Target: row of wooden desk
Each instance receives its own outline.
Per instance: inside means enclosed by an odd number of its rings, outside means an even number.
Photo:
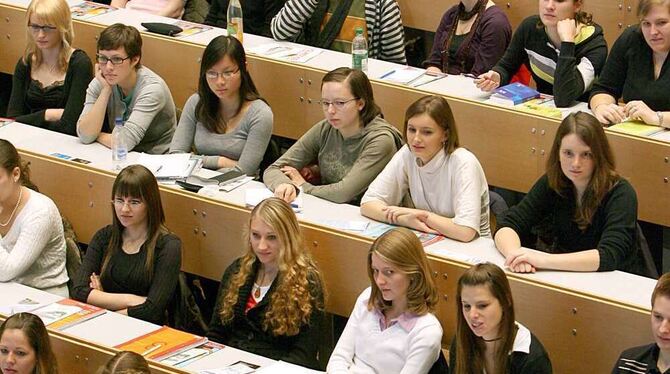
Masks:
[[[389,122],[402,129],[405,109],[415,100],[427,94],[445,95],[453,110],[462,144],[475,153],[484,168],[488,181],[492,185],[523,192],[527,191],[544,172],[544,167],[559,121],[482,103],[486,96],[477,90],[470,79],[458,76],[451,76],[415,89],[373,79],[375,96]],[[296,139],[323,117],[320,105],[320,82],[325,72],[337,67],[350,65],[350,56],[332,51],[325,51],[306,64],[295,64],[249,55],[249,69],[259,90],[273,108],[274,116],[274,134]],[[665,226],[670,225],[670,143],[607,132],[617,160],[617,170],[632,183],[638,194],[640,219]],[[201,53],[208,41],[225,32],[217,28],[182,40],[145,33],[142,63],[159,73],[168,83],[179,108],[196,89]],[[11,73],[25,46],[25,7],[28,0],[4,0],[5,4],[0,3],[0,42],[3,52],[0,56],[0,71]],[[121,22],[139,27],[141,22],[167,20],[160,17],[122,9],[91,19],[96,22],[74,21],[76,33],[75,45],[94,57],[97,36],[104,27],[115,22]],[[370,60],[368,75],[374,78],[401,66],[383,61]],[[267,38],[245,34],[246,49],[269,42]],[[68,0],[74,4],[80,0]]]
[[[518,320],[528,326],[541,340],[549,352],[557,373],[608,372],[622,349],[651,341],[648,300],[654,285],[654,280],[619,272],[597,273],[567,273],[543,271],[532,275],[508,274],[514,293]],[[11,124],[0,129],[0,137],[12,141],[31,164],[34,182],[57,203],[62,213],[71,220],[81,240],[88,241],[97,230],[110,222],[112,212],[109,202],[114,175],[106,170],[111,167],[110,152],[99,144],[83,145],[76,138],[20,124]],[[217,280],[228,265],[244,251],[245,246],[241,228],[248,222],[249,209],[244,206],[244,189],[254,185],[246,185],[230,193],[207,197],[180,190],[170,186],[161,186],[161,193],[169,227],[183,240],[183,270]],[[334,204],[306,194],[304,211],[299,216],[308,247],[312,250],[323,273],[329,295],[327,311],[344,316],[348,315],[358,294],[369,285],[366,269],[366,254],[372,239],[327,226],[324,219],[347,220],[365,220],[354,206]],[[442,296],[437,313],[445,331],[443,343],[448,344],[455,331],[455,293],[457,278],[474,262],[485,260],[501,265],[503,260],[490,239],[482,239],[466,244],[445,240],[426,248],[438,287]],[[48,156],[53,151],[93,161],[90,165],[82,165]],[[576,360],[575,355],[582,355],[590,360]]]

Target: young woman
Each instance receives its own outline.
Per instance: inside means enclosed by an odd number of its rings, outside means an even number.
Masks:
[[[59,295],[68,298],[68,275],[65,267],[66,249],[61,217],[57,207],[50,198],[38,192],[30,180],[28,164],[23,162],[14,146],[4,139],[0,139],[0,282],[12,281]]]
[[[301,189],[305,192],[338,203],[357,202],[377,174],[381,172],[402,143],[400,133],[381,117],[381,110],[374,101],[372,87],[365,73],[347,68],[338,68],[326,74],[322,80],[321,93],[321,102],[326,119],[313,126],[283,155],[272,165],[266,169],[263,178],[266,185],[275,192],[275,196],[290,202],[294,200]],[[316,162],[320,176],[320,185],[309,184],[301,174],[299,170]]]
[[[599,75],[607,56],[607,48],[602,28],[593,22],[590,15],[581,11],[583,0],[539,0],[539,15],[530,16],[521,23],[513,35],[512,41],[504,56],[493,69],[479,76],[475,81],[476,85],[484,91],[491,91],[499,86],[505,86],[523,63],[530,70],[538,90],[543,93],[553,95],[557,107],[568,107],[576,100],[587,101],[590,89],[595,77]]]
[[[424,64],[430,72],[443,72],[451,74],[470,74],[479,75],[488,71],[500,60],[509,44],[512,33],[511,26],[507,17],[504,12],[490,0],[462,0],[445,12],[437,29],[431,54]]]
[[[663,92],[670,84],[670,69],[667,68],[670,49],[670,0],[639,0],[637,14],[641,24],[625,29],[614,45],[602,73],[594,85],[590,102],[594,114],[601,123],[620,123],[626,118],[639,120],[649,124],[670,127],[670,97]],[[626,105],[622,107],[618,106],[617,101],[622,98]]]
[[[459,145],[458,134],[451,109],[444,98],[437,96],[426,96],[413,103],[405,113],[405,139],[407,144],[401,148],[371,184],[361,202],[361,214],[373,219],[400,225],[427,232],[436,232],[454,239],[467,242],[481,236],[490,237],[488,185],[481,165],[473,154]],[[406,194],[411,196],[414,209],[400,206]]]
[[[505,264],[514,272],[532,272],[538,269],[551,269],[573,271],[602,271],[621,270],[639,273],[641,269],[636,247],[637,201],[635,192],[628,182],[616,173],[614,160],[608,141],[598,120],[590,114],[579,112],[567,116],[558,128],[547,163],[546,174],[540,178],[520,203],[510,209],[498,225],[499,229],[495,235],[495,242],[498,249],[506,258]],[[521,238],[527,239],[532,230],[537,232],[538,239],[548,247],[545,252],[521,248]],[[537,243],[525,240],[524,246],[535,247]]]
[[[374,241],[368,253],[368,274],[371,284],[358,298],[345,328],[330,358],[327,369],[327,373],[383,373],[426,374],[439,357],[441,347],[442,329],[437,318],[433,315],[438,299],[438,294],[423,247],[415,234],[404,228],[396,228],[385,233]]]
[[[177,285],[181,262],[181,243],[178,237],[170,233],[164,225],[165,219],[157,183],[152,173],[141,165],[133,165],[125,168],[118,175],[113,185],[111,197],[112,214],[113,222],[96,233],[92,239],[74,283],[74,299],[154,323],[161,324],[165,322],[166,308],[174,293]]]
[[[134,27],[116,23],[103,30],[98,38],[95,71],[95,77],[90,83],[87,90],[85,105],[77,124],[77,133],[81,141],[86,144],[96,141],[111,148],[111,129],[117,118],[123,122],[125,130],[122,134],[129,151],[157,154],[167,153],[173,135],[176,123],[176,109],[168,86],[160,76],[140,64],[142,49],[142,41],[139,31]]]
[[[91,61],[84,51],[72,47],[74,36],[69,5],[65,0],[33,0],[29,5],[26,15],[27,25],[27,45],[24,56],[17,62],[13,78],[12,90],[7,115],[20,122],[76,136],[76,124],[84,104],[86,88],[93,77]]]
[[[58,374],[57,360],[52,350],[47,330],[41,319],[34,314],[26,313],[19,313],[11,316],[0,326],[0,373],[5,374]]]
[[[194,148],[197,153],[204,154],[203,166],[210,169],[235,168],[249,175],[256,175],[272,134],[273,115],[271,109],[261,98],[247,69],[246,55],[241,43],[232,36],[218,36],[210,42],[203,53],[197,94],[192,95],[186,103],[170,147],[170,152],[189,152]]]
[[[552,374],[552,366],[546,351],[538,339],[524,326],[515,322],[514,303],[509,283],[502,269],[490,263],[483,263],[471,267],[459,278],[457,289],[456,311],[457,315],[456,334],[450,348],[450,368],[452,374]]]
[[[613,374],[650,373],[666,373],[670,368],[670,323],[670,273],[666,273],[659,278],[651,297],[651,328],[655,343],[629,348],[622,352],[611,373]]]
[[[114,356],[102,367],[98,370],[96,374],[151,374],[151,371],[145,358],[141,355],[137,353],[129,351],[121,351]]]
[[[324,306],[323,280],[305,245],[296,216],[288,204],[277,198],[270,198],[263,201],[252,210],[248,228],[248,242],[246,254],[232,263],[226,270],[222,278],[216,305],[207,336],[215,341],[277,360],[282,360],[309,367],[317,367],[317,349]]]

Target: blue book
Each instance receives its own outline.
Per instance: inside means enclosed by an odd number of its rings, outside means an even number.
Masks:
[[[520,83],[516,82],[496,89],[489,99],[494,102],[505,105],[517,105],[533,99],[540,98],[540,93],[533,89]]]

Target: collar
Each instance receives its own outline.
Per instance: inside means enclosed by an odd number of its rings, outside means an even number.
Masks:
[[[413,329],[417,322],[418,316],[410,312],[405,312],[396,318],[391,320],[387,328],[389,328],[395,324],[398,324],[405,332],[409,333]],[[385,317],[382,312],[378,309],[374,307],[373,313],[376,318],[379,322],[380,330],[384,330],[385,322]],[[369,299],[364,301],[366,306],[369,300]]]
[[[521,352],[529,355],[530,350],[531,340],[532,340],[530,331],[524,326],[517,322],[516,324],[518,329],[513,343],[512,352]]]
[[[433,173],[437,172],[442,169],[444,163],[448,161],[449,154],[448,156],[443,148],[427,163],[424,164],[420,158],[416,157],[415,158],[416,165],[419,167],[422,172],[429,173]],[[406,146],[409,147],[409,145]]]

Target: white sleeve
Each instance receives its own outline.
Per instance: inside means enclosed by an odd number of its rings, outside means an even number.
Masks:
[[[47,210],[39,208],[35,211],[27,212],[28,213],[22,221],[15,221],[12,225],[19,225],[19,231],[18,238],[13,248],[6,248],[0,244],[0,282],[8,282],[20,276],[28,270],[42,253],[50,239],[53,233],[53,226],[50,221],[55,218]]]
[[[369,299],[369,289],[362,293],[357,300],[350,317],[330,357],[326,370],[328,374],[347,374],[349,368],[352,364],[356,349],[355,345],[356,337],[360,332],[359,327],[360,322],[368,311],[365,304],[362,299],[367,292],[365,299]]]
[[[489,208],[487,206],[482,206],[482,191],[487,190],[488,186],[482,168],[475,156],[469,152],[466,154],[458,155],[459,164],[453,165],[457,168],[453,172],[455,176],[452,188],[453,194],[454,217],[453,221],[456,224],[474,229],[479,234],[481,234],[480,230],[482,225],[482,211]]]
[[[401,203],[405,193],[408,191],[408,180],[407,171],[403,160],[407,152],[406,146],[405,146],[395,153],[393,157],[378,176],[377,176],[369,186],[361,201],[361,205],[371,201],[379,201],[391,206],[396,206]]]
[[[439,353],[441,348],[442,328],[433,316],[435,323],[420,327],[415,327],[416,331],[413,330],[410,336],[409,351],[405,364],[399,374],[414,374],[427,373],[439,357]]]

